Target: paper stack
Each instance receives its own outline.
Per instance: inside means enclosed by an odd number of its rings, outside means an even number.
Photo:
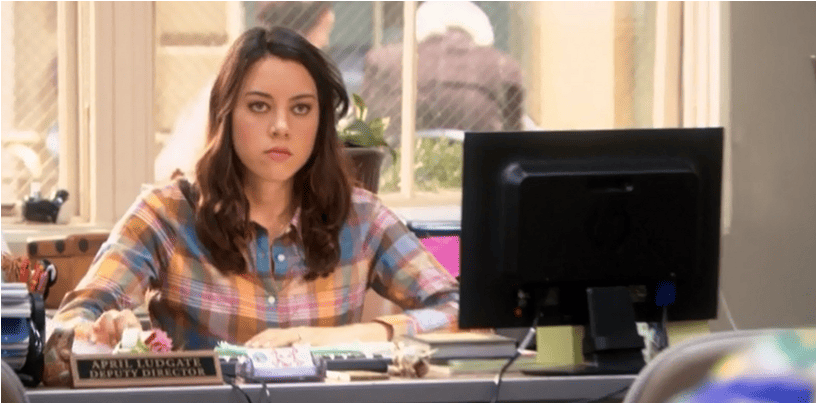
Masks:
[[[32,313],[31,300],[25,283],[3,283],[2,288],[2,360],[9,364],[14,370],[20,370],[25,365],[29,350],[30,334],[33,329],[31,317]]]

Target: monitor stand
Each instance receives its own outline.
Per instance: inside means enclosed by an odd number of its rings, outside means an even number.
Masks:
[[[583,351],[585,362],[580,364],[523,370],[523,374],[552,376],[563,375],[624,374],[637,374],[645,364],[642,351],[644,347],[643,338],[638,334],[632,302],[627,287],[592,287],[587,289],[588,313],[588,323],[585,327],[585,336],[583,342]]]

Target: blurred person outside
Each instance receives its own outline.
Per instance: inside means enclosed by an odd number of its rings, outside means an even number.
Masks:
[[[192,179],[196,162],[205,148],[207,117],[210,94],[215,78],[215,74],[197,94],[191,103],[182,109],[174,125],[173,131],[167,139],[154,164],[154,181],[161,184],[173,178],[179,171],[187,177]],[[335,17],[332,7],[332,2],[318,1],[273,1],[256,3],[256,19],[257,25],[268,29],[276,26],[290,29],[300,34],[319,49],[326,50],[329,44],[329,37],[334,25]]]
[[[477,131],[519,130],[523,128],[523,112],[524,92],[520,64],[507,54],[493,47],[494,33],[487,15],[473,2],[435,2],[423,2],[417,10],[418,69],[416,130],[420,131],[431,129],[451,129]],[[390,116],[392,120],[386,134],[387,140],[393,147],[399,145],[402,68],[402,44],[395,43],[370,51],[366,57],[364,78],[361,94],[369,107],[371,116]]]

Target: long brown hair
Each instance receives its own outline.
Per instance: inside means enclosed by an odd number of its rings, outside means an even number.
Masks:
[[[339,233],[347,217],[351,204],[352,181],[348,162],[343,155],[335,127],[338,118],[348,111],[348,96],[337,68],[323,53],[298,34],[288,29],[278,27],[273,29],[254,28],[247,31],[238,38],[229,50],[210,94],[207,149],[196,165],[196,181],[200,192],[196,212],[196,230],[201,241],[208,250],[215,265],[224,273],[242,273],[246,271],[248,254],[248,243],[255,232],[249,217],[249,204],[242,185],[246,169],[235,152],[232,137],[232,116],[241,86],[247,73],[253,64],[269,55],[301,63],[309,72],[316,84],[320,114],[317,136],[312,154],[303,167],[295,174],[292,205],[301,207],[300,219],[301,235],[305,250],[308,280],[331,274],[340,258]]]

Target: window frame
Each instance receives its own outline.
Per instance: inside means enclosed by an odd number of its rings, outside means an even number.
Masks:
[[[155,39],[154,2],[73,2],[59,1],[58,5],[59,75],[59,116],[61,131],[60,187],[67,188],[72,196],[74,213],[72,223],[111,226],[122,216],[139,193],[142,185],[153,183],[153,163],[155,136],[153,120]],[[655,127],[672,126],[672,104],[693,102],[690,88],[696,88],[694,102],[709,101],[707,124],[727,123],[728,106],[716,107],[723,95],[725,68],[718,63],[729,46],[706,45],[728,26],[728,16],[720,14],[724,7],[717,5],[705,6],[682,3],[659,3],[656,37],[657,42],[654,111]],[[412,166],[415,140],[414,119],[402,119],[401,154],[412,158],[402,158],[400,192],[380,196],[388,205],[394,207],[417,207],[439,205],[459,205],[462,191],[434,194],[416,191]],[[679,77],[684,93],[682,100],[660,88],[673,89],[675,70],[659,71],[658,64],[670,65],[680,50],[666,46],[681,38],[666,37],[667,16],[680,19],[687,39],[690,27],[699,27],[693,43],[685,42],[687,55],[699,55],[697,63],[707,54],[707,83],[687,83],[688,77]],[[417,45],[414,33],[417,1],[406,1],[403,5],[404,20],[403,51],[403,80],[402,115],[415,117]],[[725,223],[729,222],[730,162],[727,148],[724,164]],[[383,5],[374,1],[374,27],[383,18],[376,13]],[[676,114],[685,126],[703,124],[697,119],[693,123]],[[543,36],[541,29],[533,35]],[[117,42],[130,45],[117,47]]]
[[[60,185],[69,190],[75,202],[73,223],[90,223],[102,226],[112,226],[126,211],[140,191],[142,184],[153,183],[153,46],[153,2],[62,2],[58,3],[58,14],[60,109],[60,121],[65,130],[61,132],[61,151],[68,157],[60,161]]]

